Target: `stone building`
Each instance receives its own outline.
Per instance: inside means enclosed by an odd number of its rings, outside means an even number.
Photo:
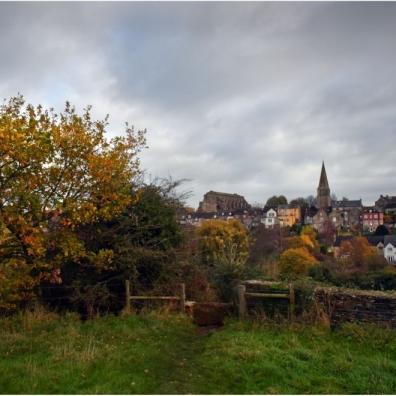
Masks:
[[[249,209],[250,205],[248,204],[243,196],[237,194],[221,193],[222,192],[209,191],[204,195],[204,199],[199,204],[198,212],[215,212],[224,211],[245,210]]]
[[[384,210],[390,207],[395,206],[396,206],[396,196],[392,196],[386,195],[387,196],[380,195],[379,199],[376,202],[375,200],[375,205],[376,207],[384,212],[386,211]]]
[[[324,164],[323,161],[319,183],[317,190],[317,202],[316,213],[314,208],[310,208],[305,215],[305,224],[312,224],[315,229],[321,232],[329,231],[330,229],[348,231],[358,231],[361,223],[361,215],[363,207],[361,199],[357,200],[351,200],[345,199],[336,201],[332,201],[330,193],[330,189]]]
[[[357,200],[345,200],[335,201],[332,204],[331,220],[336,229],[348,230],[352,230],[356,231],[360,228],[361,214],[363,207],[361,199]]]
[[[319,208],[315,215],[312,218],[312,225],[319,233],[323,233],[332,228],[334,228],[331,222],[330,217],[331,208]]]

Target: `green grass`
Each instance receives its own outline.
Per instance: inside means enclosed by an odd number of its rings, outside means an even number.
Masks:
[[[81,323],[73,316],[59,317],[48,313],[38,312],[0,320],[0,393],[34,393],[137,393],[141,394],[160,393],[230,393],[347,393],[362,394],[369,393],[396,394],[396,335],[394,331],[371,326],[346,325],[341,330],[331,331],[325,328],[297,325],[277,325],[230,321],[221,331],[201,336],[186,317],[152,314],[138,316],[118,317],[110,316]]]

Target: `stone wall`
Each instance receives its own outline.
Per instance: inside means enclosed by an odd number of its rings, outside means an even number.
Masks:
[[[376,323],[389,325],[396,328],[396,292],[365,291],[361,290],[333,288],[315,288],[314,297],[319,314],[326,314],[332,326],[336,326],[343,322],[350,321],[354,321]]]

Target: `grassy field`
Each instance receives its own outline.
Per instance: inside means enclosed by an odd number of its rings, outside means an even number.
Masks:
[[[336,331],[318,327],[267,325],[254,323],[231,321],[220,331],[202,336],[186,317],[149,314],[140,316],[118,317],[110,316],[82,323],[73,316],[59,317],[53,314],[38,312],[0,320],[0,393],[177,393],[275,393],[396,393],[396,333],[390,330],[352,325],[348,325]]]

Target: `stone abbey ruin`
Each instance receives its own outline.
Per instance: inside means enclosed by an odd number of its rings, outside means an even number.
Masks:
[[[204,195],[204,199],[199,204],[198,212],[207,212],[230,211],[250,209],[250,206],[242,195],[210,191]]]

